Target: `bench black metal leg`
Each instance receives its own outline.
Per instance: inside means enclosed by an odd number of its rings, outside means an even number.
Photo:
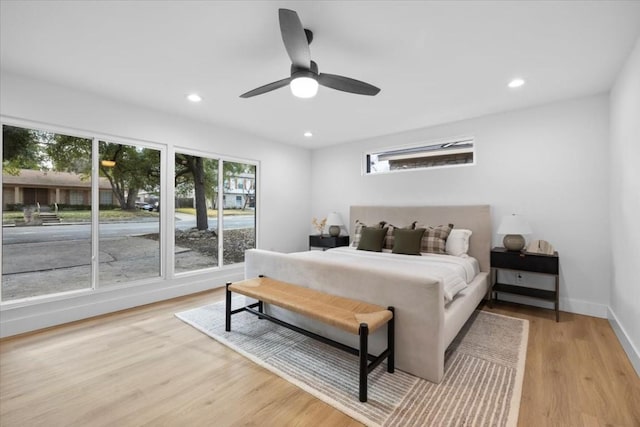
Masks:
[[[225,331],[229,332],[231,328],[231,292],[229,289],[230,284],[231,286],[231,282],[227,282],[226,285],[226,299],[225,320]]]
[[[367,387],[368,365],[368,325],[362,322],[359,327],[360,344],[359,355],[360,362],[359,371],[359,399],[362,403],[367,401]]]
[[[395,314],[394,307],[388,307],[388,310],[392,312],[393,316],[388,322],[387,326],[388,332],[388,347],[389,353],[387,359],[387,371],[390,373],[394,373],[395,363],[395,359],[394,355],[395,349]]]

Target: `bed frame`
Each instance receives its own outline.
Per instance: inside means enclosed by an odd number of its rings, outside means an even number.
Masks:
[[[355,299],[378,305],[395,307],[395,328],[396,368],[436,383],[442,380],[444,373],[445,351],[481,301],[489,293],[489,265],[492,231],[489,205],[474,205],[469,206],[351,206],[350,211],[350,228],[353,233],[356,219],[365,223],[374,223],[383,220],[398,226],[403,226],[415,221],[427,225],[454,224],[454,228],[466,228],[472,230],[469,254],[479,261],[481,273],[445,307],[442,283],[436,279],[394,274],[382,270],[366,271],[350,265],[314,257],[286,254],[256,249],[247,251],[245,257],[245,278],[251,278],[261,275],[311,288],[334,295]],[[266,305],[265,310],[290,323],[355,348],[357,342],[352,335],[297,314],[271,306]],[[379,331],[370,336],[369,346],[372,351],[379,352],[385,348],[387,336]]]

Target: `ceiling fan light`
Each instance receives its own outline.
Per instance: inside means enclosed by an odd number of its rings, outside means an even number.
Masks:
[[[297,77],[291,80],[290,85],[291,91],[294,96],[301,98],[310,98],[314,97],[317,93],[318,89],[318,82],[314,78],[308,77]]]

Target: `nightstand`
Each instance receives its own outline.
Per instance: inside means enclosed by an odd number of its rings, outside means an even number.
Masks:
[[[349,236],[338,236],[334,237],[329,235],[309,235],[309,250],[313,247],[320,248],[323,250],[343,246],[349,246]]]
[[[559,322],[559,257],[557,251],[552,255],[515,251],[509,251],[504,248],[498,247],[491,250],[490,258],[491,272],[491,279],[490,305],[493,305],[494,295],[497,301],[497,292],[508,293],[530,297],[553,302],[555,307],[556,321]],[[509,270],[517,272],[530,272],[554,276],[555,280],[555,290],[544,290],[528,287],[524,284],[517,285],[497,283],[497,274],[498,270]]]

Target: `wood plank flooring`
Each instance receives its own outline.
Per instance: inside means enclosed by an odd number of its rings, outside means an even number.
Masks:
[[[360,426],[357,422],[211,339],[174,317],[174,313],[224,299],[223,290],[216,290],[94,318],[0,341],[0,426],[159,426]],[[561,323],[555,323],[553,311],[503,303],[484,310],[527,319],[531,322],[519,426],[640,426],[640,381],[606,320],[561,312]]]

